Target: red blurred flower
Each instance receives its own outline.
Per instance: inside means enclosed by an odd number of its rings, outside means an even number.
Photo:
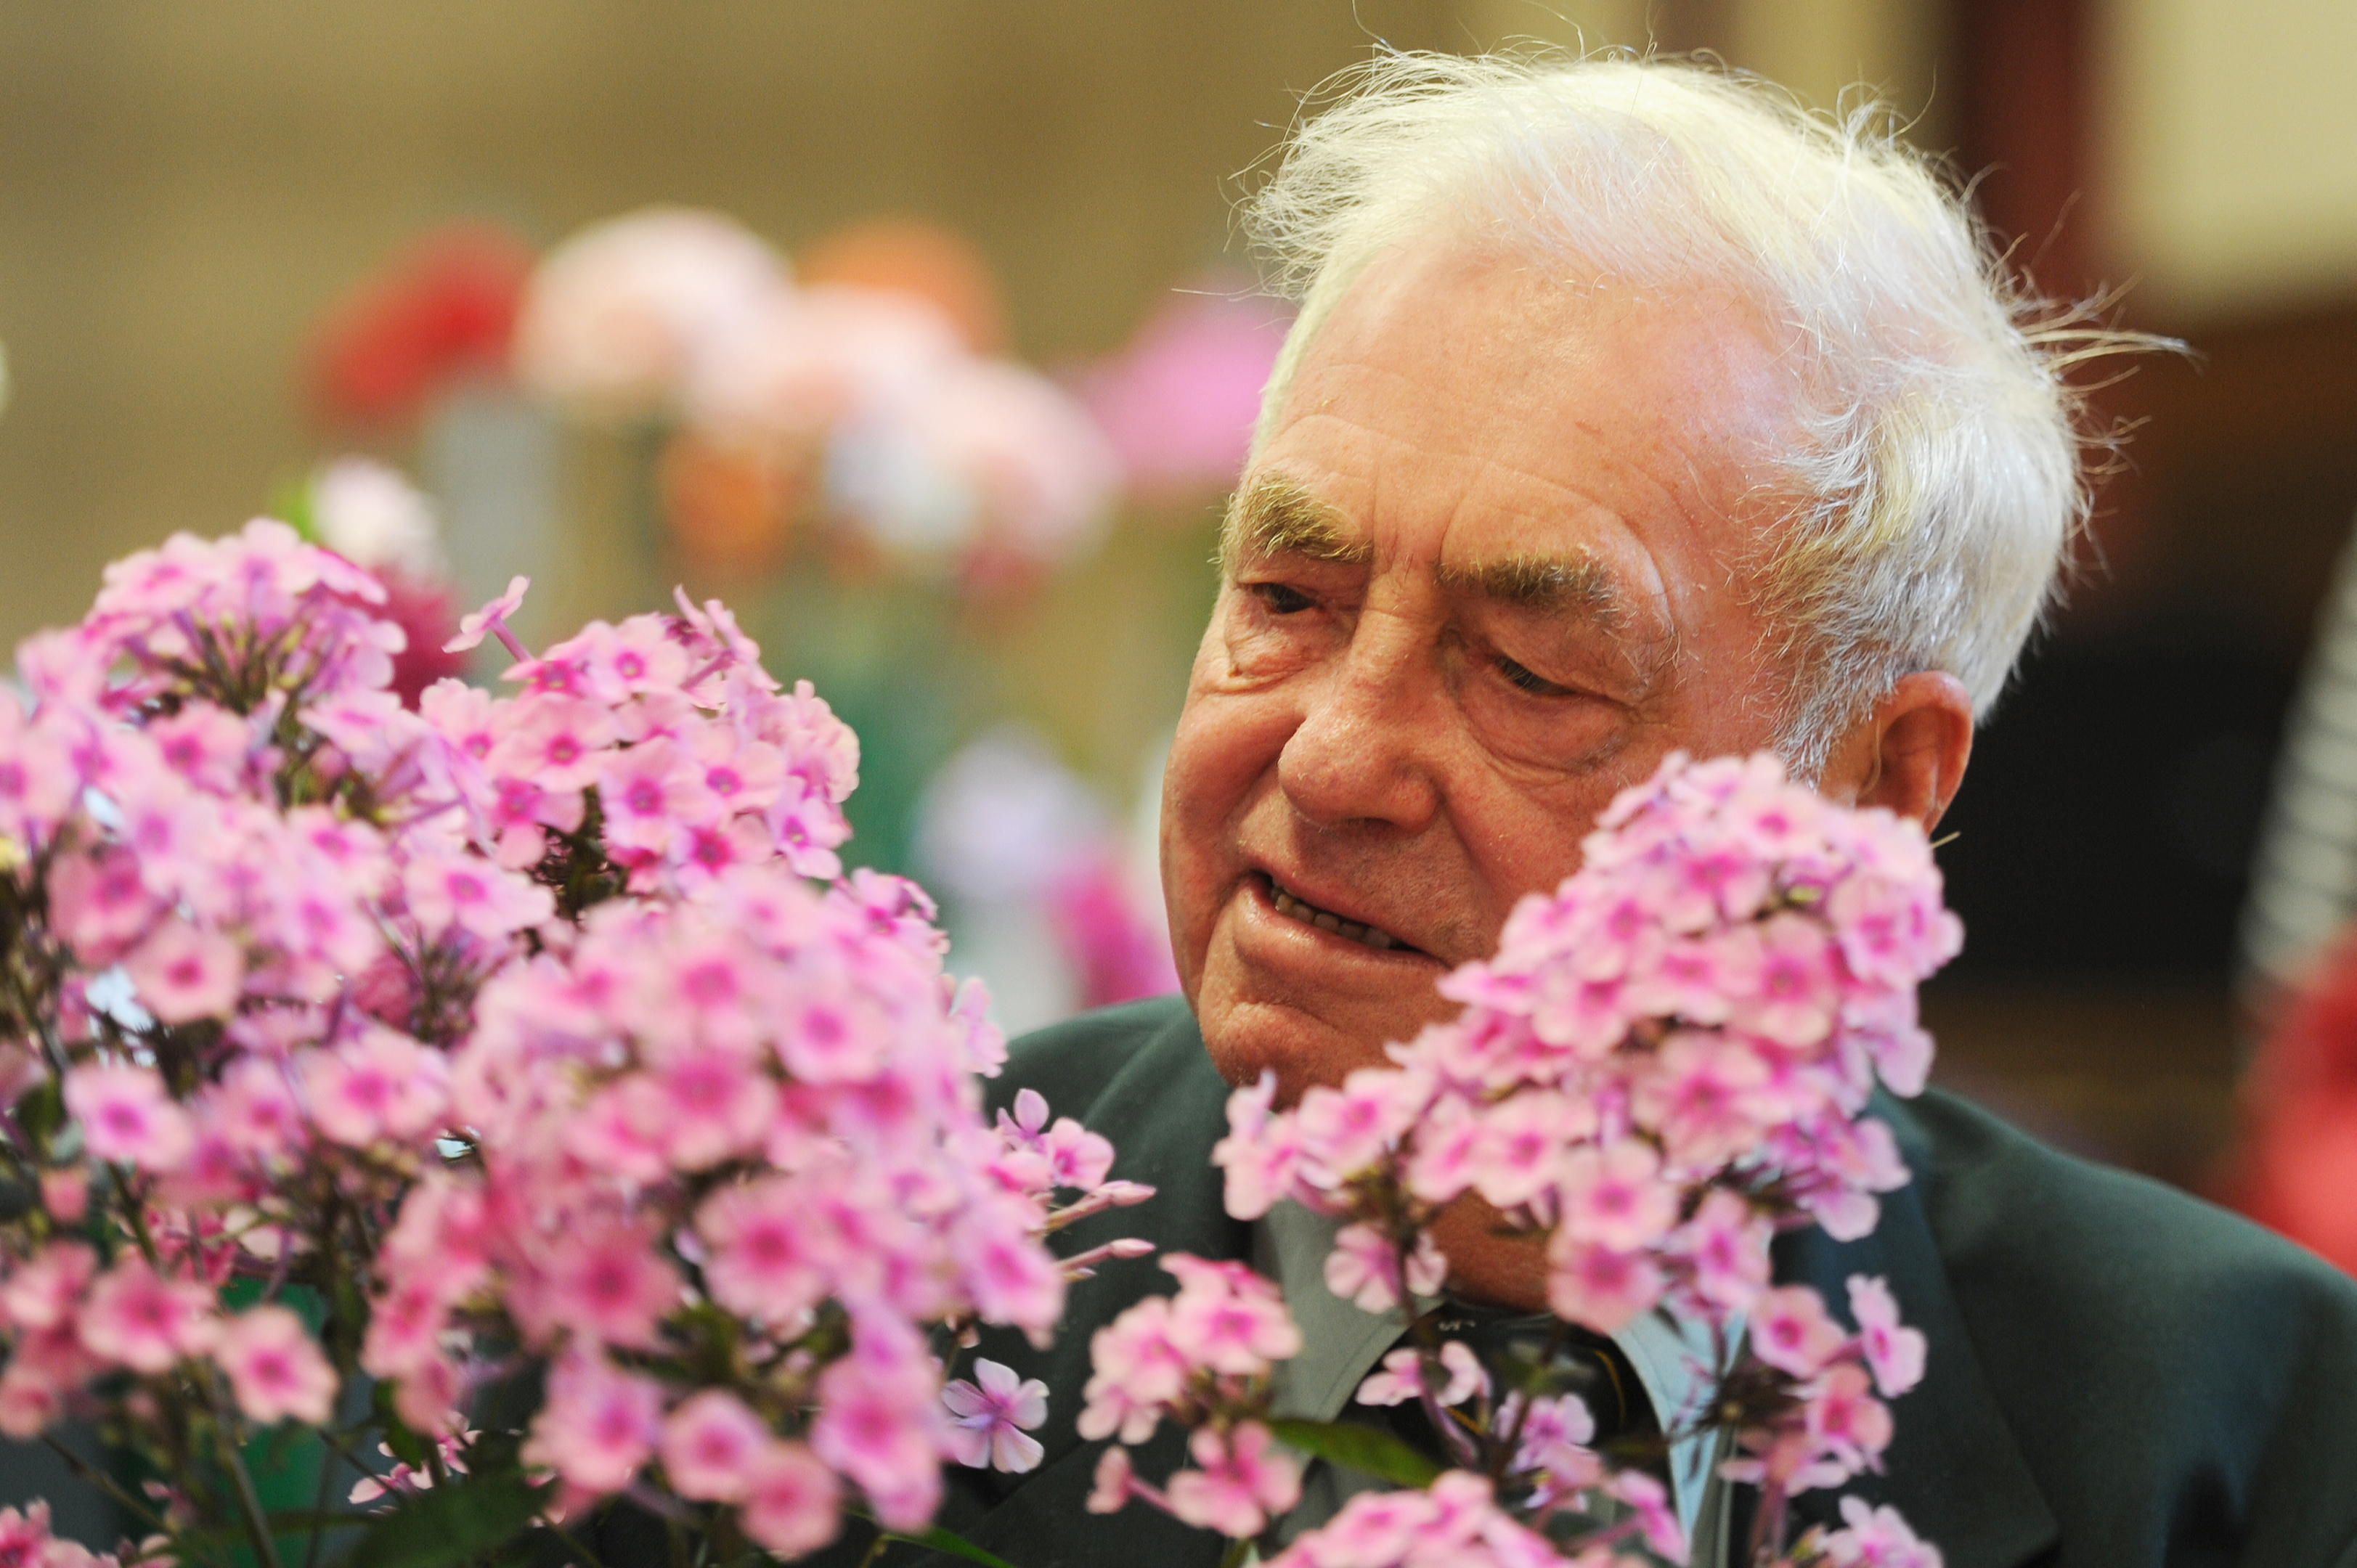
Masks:
[[[2357,933],[2344,933],[2316,968],[2309,985],[2293,1003],[2253,1064],[2244,1084],[2245,1133],[2222,1185],[2224,1199],[2251,1218],[2315,1251],[2342,1269],[2357,1273]]]
[[[494,225],[468,223],[431,231],[413,242],[387,267],[332,306],[317,330],[307,358],[310,396],[322,417],[343,424],[381,424],[413,420],[434,392],[468,375],[505,376],[509,345],[522,294],[536,257],[523,242]]]

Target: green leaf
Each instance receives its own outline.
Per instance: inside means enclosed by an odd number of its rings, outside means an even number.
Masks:
[[[444,1568],[502,1545],[528,1526],[542,1506],[544,1493],[517,1474],[456,1479],[421,1493],[371,1528],[342,1561],[345,1568]]]
[[[920,1545],[961,1557],[988,1568],[1014,1568],[1011,1564],[941,1526],[933,1526],[919,1536],[889,1531],[883,1532],[887,1540]]]
[[[1420,1487],[1428,1484],[1442,1472],[1438,1465],[1399,1438],[1372,1426],[1348,1422],[1317,1423],[1297,1420],[1272,1420],[1268,1424],[1273,1435],[1294,1449],[1401,1486]]]

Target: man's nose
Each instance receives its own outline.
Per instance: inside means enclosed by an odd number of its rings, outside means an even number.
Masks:
[[[1279,758],[1279,783],[1291,805],[1307,819],[1324,827],[1367,822],[1414,831],[1429,822],[1440,805],[1440,790],[1434,763],[1445,740],[1447,718],[1426,639],[1416,628],[1388,617],[1362,618],[1347,649],[1321,678],[1309,684],[1303,720],[1288,739]]]

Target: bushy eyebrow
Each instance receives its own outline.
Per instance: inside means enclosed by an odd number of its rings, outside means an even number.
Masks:
[[[1259,479],[1233,498],[1222,524],[1218,560],[1224,574],[1231,575],[1246,560],[1287,553],[1347,564],[1365,564],[1372,559],[1372,546],[1348,527],[1340,513],[1295,481],[1278,475]],[[1576,609],[1609,627],[1624,622],[1626,607],[1620,585],[1604,564],[1584,552],[1567,555],[1521,553],[1469,566],[1440,564],[1435,567],[1436,582],[1444,589],[1542,610]]]
[[[1361,565],[1372,560],[1372,545],[1348,530],[1340,513],[1297,483],[1278,476],[1263,478],[1235,495],[1223,521],[1217,561],[1224,575],[1232,575],[1246,560],[1281,554],[1297,554],[1316,560]]]
[[[1436,581],[1446,590],[1494,599],[1518,607],[1549,611],[1579,610],[1607,628],[1623,625],[1628,618],[1624,594],[1616,577],[1602,562],[1583,553],[1566,556],[1519,553],[1491,562],[1467,566],[1441,564],[1435,568]]]

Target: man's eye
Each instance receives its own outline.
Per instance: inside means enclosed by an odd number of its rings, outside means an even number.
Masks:
[[[1314,601],[1297,590],[1283,583],[1264,582],[1248,585],[1248,590],[1255,596],[1272,614],[1289,615],[1313,607]]]
[[[1536,695],[1554,696],[1571,694],[1571,689],[1549,681],[1511,659],[1500,656],[1497,667],[1507,681],[1520,689]]]

